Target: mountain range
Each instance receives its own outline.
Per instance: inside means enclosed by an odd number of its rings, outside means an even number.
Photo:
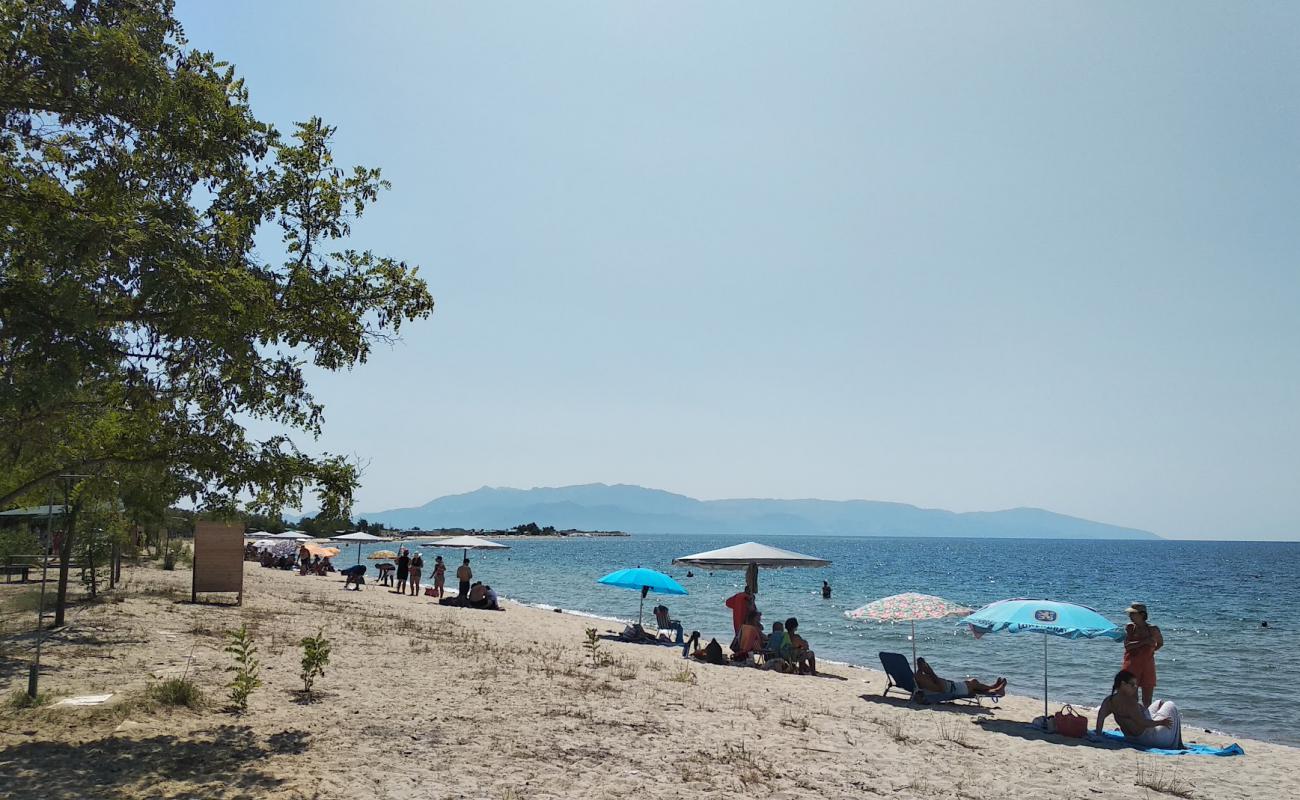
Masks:
[[[1155,533],[1063,515],[1032,507],[983,512],[954,512],[899,503],[863,500],[849,501],[757,499],[698,500],[687,496],[633,485],[595,484],[525,489],[485,487],[466,493],[440,497],[417,507],[368,512],[360,516],[399,529],[465,528],[502,529],[529,522],[561,529],[619,530],[631,533],[863,535],[872,536],[1085,539],[1160,539]]]

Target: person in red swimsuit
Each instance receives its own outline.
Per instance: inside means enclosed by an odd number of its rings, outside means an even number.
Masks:
[[[1143,707],[1151,704],[1156,682],[1155,652],[1163,646],[1163,639],[1159,628],[1148,623],[1148,611],[1144,604],[1134,602],[1126,610],[1131,622],[1125,627],[1124,652],[1122,669],[1131,673],[1135,677],[1141,692]]]

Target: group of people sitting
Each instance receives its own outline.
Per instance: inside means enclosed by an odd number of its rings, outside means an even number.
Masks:
[[[244,556],[246,561],[257,561],[262,567],[286,570],[297,569],[300,575],[325,575],[336,571],[329,557],[313,556],[303,547],[296,558],[288,553],[275,554],[268,548],[259,548],[250,543],[245,545]]]
[[[626,640],[676,644],[683,647],[683,656],[718,664],[727,662],[754,663],[762,668],[801,674],[817,674],[815,653],[809,644],[798,632],[799,622],[795,617],[773,622],[770,632],[764,632],[761,612],[756,608],[753,592],[747,587],[727,600],[726,605],[733,611],[734,635],[729,647],[730,655],[726,653],[715,638],[701,646],[699,631],[695,631],[684,641],[684,630],[680,621],[672,618],[667,606],[660,604],[653,609],[658,629],[658,635],[648,633],[638,624],[627,627],[621,638]],[[670,631],[675,633],[675,641],[667,636]]]
[[[286,570],[292,570],[295,565],[295,559],[288,554],[274,555],[268,550],[260,550],[252,560],[258,561],[262,567]]]
[[[299,558],[299,575],[314,575],[323,576],[336,571],[328,556],[323,558],[319,555],[312,556],[304,548],[301,552]]]

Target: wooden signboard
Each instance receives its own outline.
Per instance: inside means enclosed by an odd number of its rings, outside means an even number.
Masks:
[[[242,605],[242,588],[244,564],[243,524],[202,521],[198,521],[195,528],[193,568],[192,601],[197,602],[197,593],[202,592],[238,592],[238,602]]]

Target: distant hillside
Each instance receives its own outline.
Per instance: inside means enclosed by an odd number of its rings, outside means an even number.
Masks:
[[[398,528],[507,528],[529,521],[561,528],[657,533],[824,534],[888,536],[1006,538],[1159,539],[1154,533],[1075,518],[1032,507],[999,511],[959,513],[895,503],[860,500],[847,501],[750,499],[703,501],[677,494],[630,485],[587,484],[575,486],[522,489],[485,487],[468,493],[438,498],[418,507],[364,513],[359,516]]]

